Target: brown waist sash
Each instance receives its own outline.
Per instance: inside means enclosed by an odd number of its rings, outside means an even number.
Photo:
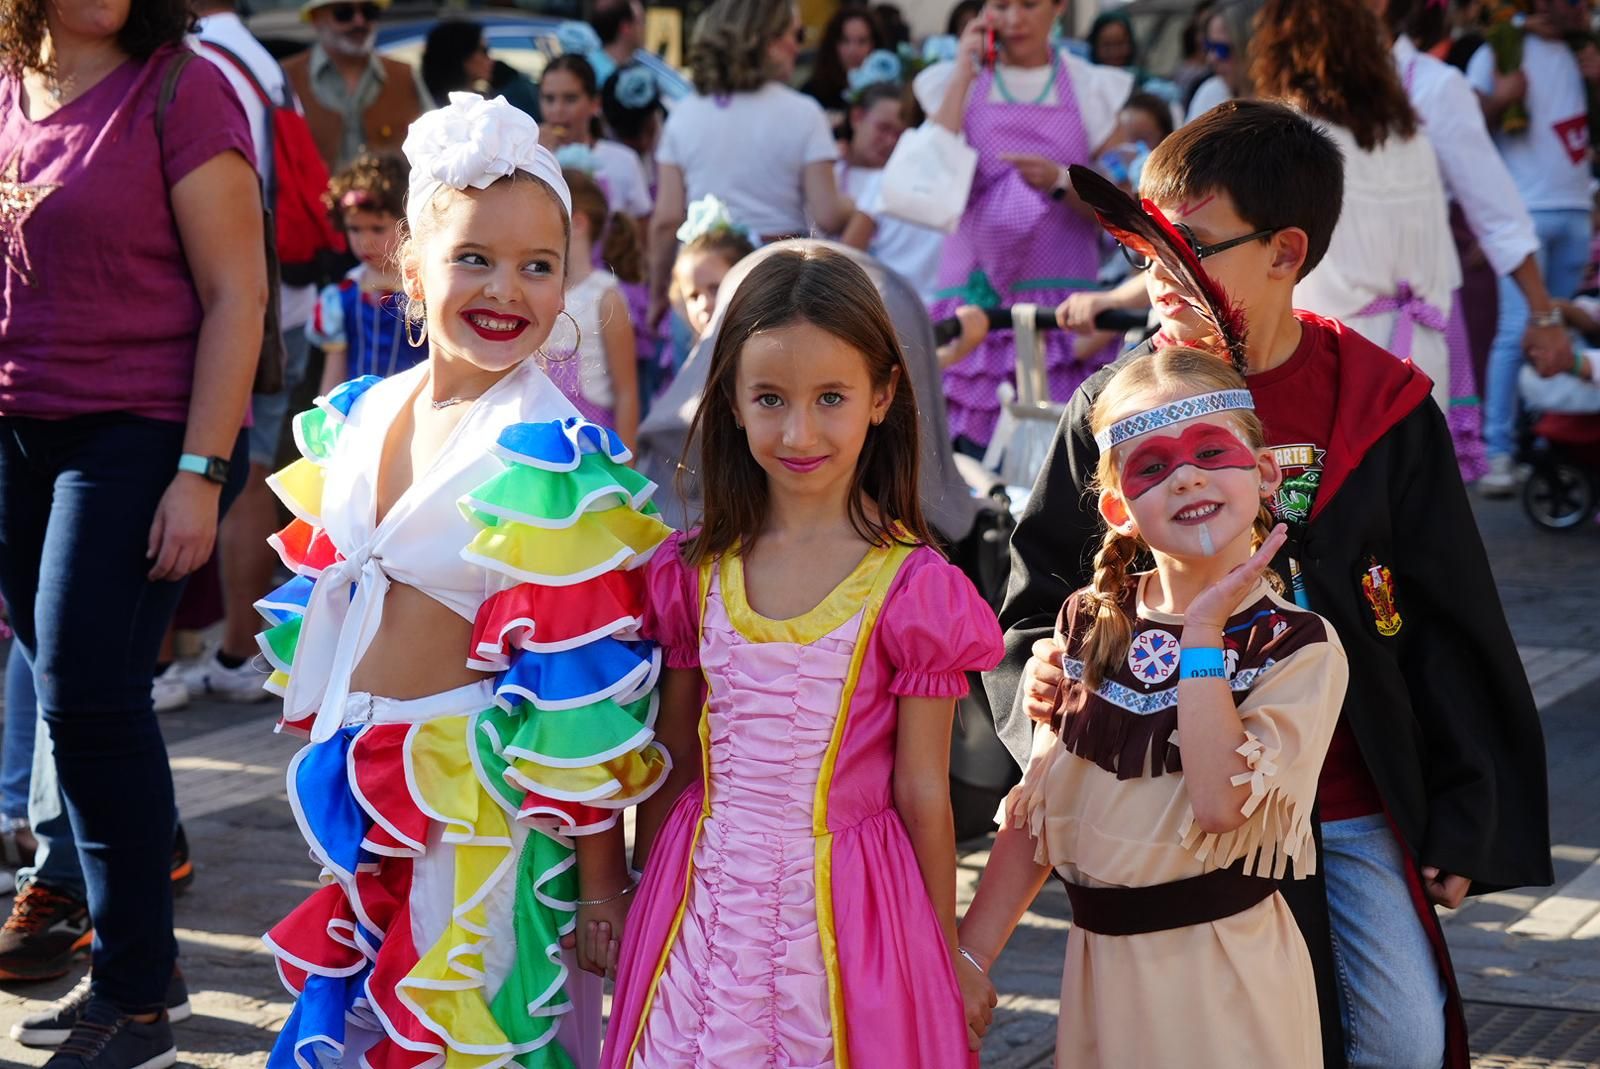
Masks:
[[[1167,883],[1138,887],[1092,887],[1064,882],[1071,903],[1073,924],[1090,933],[1113,936],[1136,935],[1208,923],[1240,913],[1270,896],[1278,887],[1275,879],[1244,875],[1233,867]]]

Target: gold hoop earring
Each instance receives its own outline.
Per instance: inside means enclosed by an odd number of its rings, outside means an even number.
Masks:
[[[577,354],[581,349],[583,338],[583,333],[581,327],[576,320],[564,307],[558,315],[566,317],[572,325],[575,337],[575,342],[567,358]]]
[[[421,317],[414,319],[408,312],[405,322],[405,333],[408,344],[413,348],[421,348],[426,343],[427,337],[426,312],[424,302],[418,301],[416,305]],[[413,322],[421,325],[417,336],[413,337]]]

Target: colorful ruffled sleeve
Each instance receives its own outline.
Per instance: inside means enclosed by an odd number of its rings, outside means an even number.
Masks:
[[[621,810],[642,800],[661,784],[670,765],[666,753],[653,740],[661,650],[641,636],[645,586],[643,567],[670,532],[649,500],[655,485],[625,465],[631,455],[614,432],[575,417],[567,420],[516,424],[502,432],[494,449],[505,469],[461,498],[460,510],[478,530],[461,555],[486,569],[496,587],[476,617],[468,666],[497,673],[494,707],[480,718],[475,758],[501,797],[516,806],[518,819],[561,835],[582,835],[614,826]]]
[[[281,697],[287,690],[305,609],[317,576],[341,557],[322,525],[322,500],[324,469],[331,457],[352,407],[363,394],[382,379],[368,375],[341,384],[324,397],[317,397],[313,408],[298,414],[292,422],[294,441],[302,457],[267,478],[267,483],[294,517],[288,525],[268,539],[293,578],[257,602],[255,608],[268,622],[269,628],[257,636],[257,643],[273,670],[264,688]],[[309,726],[303,716],[299,721],[284,720],[279,726],[302,731]]]
[[[968,692],[967,672],[992,670],[1004,656],[1003,638],[994,613],[962,572],[925,547],[907,565],[915,568],[886,603],[879,624],[886,653],[895,672],[890,684],[890,692],[899,696],[960,697]]]
[[[697,570],[684,564],[681,557],[682,533],[675,533],[658,548],[646,569],[643,633],[663,650],[665,667],[679,669],[696,669],[700,667],[699,648],[699,584]]]
[[[1235,830],[1220,834],[1203,832],[1188,812],[1180,829],[1182,845],[1206,864],[1222,869],[1244,858],[1245,873],[1283,879],[1292,860],[1295,879],[1314,874],[1316,862],[1311,813],[1322,765],[1343,702],[1348,674],[1345,654],[1331,626],[1308,612],[1316,638],[1304,642],[1304,623],[1282,637],[1281,644],[1298,646],[1267,667],[1238,709],[1246,740],[1237,748],[1248,769],[1233,778],[1234,786],[1250,785],[1250,793],[1241,810],[1248,819]]]

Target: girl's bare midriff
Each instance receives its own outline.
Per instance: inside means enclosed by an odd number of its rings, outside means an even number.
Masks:
[[[411,699],[429,696],[475,682],[490,674],[466,668],[465,657],[471,638],[472,623],[414,587],[395,582],[386,595],[381,624],[370,646],[353,672],[349,690],[398,699]]]

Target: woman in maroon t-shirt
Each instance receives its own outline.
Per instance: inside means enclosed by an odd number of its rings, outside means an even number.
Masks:
[[[176,956],[168,875],[174,828],[173,784],[150,693],[157,652],[183,581],[211,553],[220,507],[245,473],[245,440],[241,428],[260,342],[267,287],[259,192],[246,118],[223,75],[207,61],[189,62],[179,75],[159,140],[154,121],[164,78],[181,51],[190,20],[184,0],[13,0],[0,30],[0,441],[0,583],[19,641],[32,661],[40,708],[53,740],[57,772],[78,843],[96,938],[91,993],[63,1050],[93,1068],[153,1063],[175,1048],[164,1008]],[[84,925],[67,915],[63,924],[8,926],[0,936],[0,968],[33,962],[45,975],[65,969],[66,949],[27,943]],[[18,897],[20,912],[61,911],[58,897],[35,885]]]

